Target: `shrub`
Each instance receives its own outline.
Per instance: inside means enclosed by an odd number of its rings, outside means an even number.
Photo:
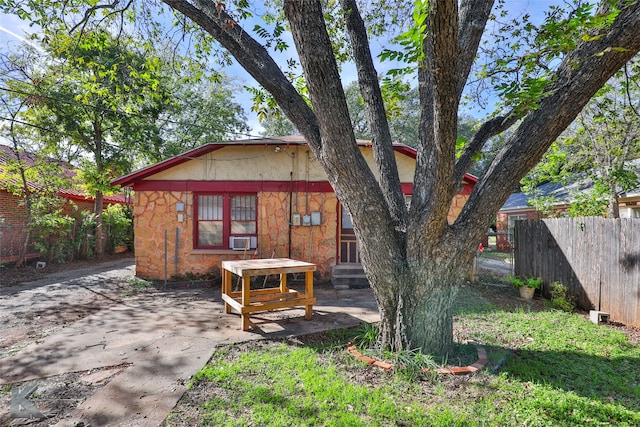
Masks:
[[[107,231],[107,249],[112,250],[118,246],[125,246],[129,247],[132,241],[133,236],[131,212],[129,207],[121,205],[110,205],[103,211],[103,225]]]
[[[571,296],[567,294],[568,288],[564,285],[556,281],[550,284],[551,298],[547,303],[548,306],[567,312],[572,312],[575,308],[575,297]]]
[[[41,213],[33,219],[32,226],[34,233],[34,245],[37,249],[45,258],[48,262],[61,263],[69,260],[73,253],[72,234],[74,222],[73,218],[67,215],[62,214],[62,209],[46,213]]]

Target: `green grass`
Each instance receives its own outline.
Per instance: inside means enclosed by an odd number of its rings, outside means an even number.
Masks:
[[[363,365],[348,354],[342,346],[267,341],[258,346],[223,346],[192,381],[186,397],[200,395],[201,401],[192,401],[193,407],[177,407],[166,421],[166,425],[258,426],[575,426],[635,426],[640,425],[640,346],[630,343],[622,332],[589,323],[582,315],[555,311],[532,312],[491,310],[484,304],[481,311],[460,313],[456,319],[470,334],[467,338],[484,345],[489,355],[489,367],[480,373],[464,377],[441,376],[422,381]],[[179,424],[188,417],[188,424]]]
[[[135,295],[143,291],[152,286],[151,282],[141,279],[135,276],[130,276],[127,280],[127,284],[129,285],[129,289],[122,292],[121,295],[123,297],[127,297]]]

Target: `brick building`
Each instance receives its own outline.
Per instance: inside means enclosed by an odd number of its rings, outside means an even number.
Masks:
[[[14,263],[18,258],[26,236],[27,228],[26,209],[23,196],[13,194],[7,181],[15,178],[0,175],[0,263]],[[93,198],[87,196],[81,191],[74,189],[60,189],[57,194],[64,200],[63,213],[70,214],[74,211],[93,211],[95,202]],[[16,154],[11,147],[0,144],[0,173],[9,162],[17,160]],[[35,164],[36,156],[30,153],[20,153],[20,161],[27,167],[31,167]],[[112,196],[105,196],[103,204],[125,204],[125,197],[120,194]],[[30,241],[26,255],[27,259],[41,256]],[[69,164],[58,162],[65,174],[71,176],[75,174]]]

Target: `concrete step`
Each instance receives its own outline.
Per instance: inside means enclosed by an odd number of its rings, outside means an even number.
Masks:
[[[342,264],[333,266],[331,280],[335,289],[356,289],[369,288],[370,285],[365,275],[361,265],[357,264]]]

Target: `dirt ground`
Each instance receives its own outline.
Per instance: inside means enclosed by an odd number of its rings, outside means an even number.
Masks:
[[[92,313],[114,305],[121,301],[123,294],[130,293],[132,287],[127,279],[133,275],[133,269],[107,277],[92,285],[90,289],[79,286],[58,286],[39,281],[53,276],[62,277],[67,273],[82,271],[90,272],[96,261],[79,261],[61,265],[49,264],[44,268],[36,268],[35,262],[23,268],[3,267],[0,271],[0,321],[3,326],[0,342],[0,358],[17,351],[31,342],[36,341],[58,329],[83,318]],[[99,263],[109,263],[132,259],[131,253],[105,256]]]
[[[0,363],[7,356],[55,331],[98,311],[120,303],[141,293],[147,294],[162,291],[153,287],[143,288],[133,279],[133,269],[124,269],[118,274],[106,275],[90,287],[46,285],[47,281],[37,282],[44,284],[36,286],[28,284],[36,280],[82,269],[90,271],[91,266],[96,265],[96,261],[83,261],[59,266],[48,266],[40,270],[32,266],[22,269],[14,269],[7,267],[0,269],[0,321],[3,325],[0,341]],[[113,366],[97,370],[71,373],[36,381],[38,389],[29,399],[40,411],[50,418],[43,420],[12,419],[8,414],[11,397],[11,387],[6,386],[0,390],[0,425],[21,425],[48,426],[64,420],[66,415],[88,397],[92,395],[125,367]],[[472,295],[480,295],[496,307],[511,309],[522,306],[523,301],[518,298],[517,291],[501,282],[505,272],[480,268],[478,272],[482,281],[469,285],[473,290]],[[626,333],[633,342],[640,343],[640,328],[626,328],[622,325],[608,325]],[[545,309],[544,301],[537,297],[529,307],[534,310]],[[185,293],[185,298],[209,298],[208,292]],[[252,346],[263,346],[262,341],[253,341],[243,345],[243,350],[250,351]],[[126,259],[130,254],[110,256],[107,260],[115,262]],[[299,340],[323,339],[321,334]],[[24,387],[30,384],[13,384],[12,387]]]

